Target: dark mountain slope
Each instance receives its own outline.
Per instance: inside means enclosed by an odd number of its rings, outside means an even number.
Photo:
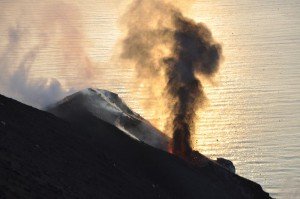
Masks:
[[[89,128],[94,126],[89,124],[88,126],[89,120],[82,120],[82,114],[88,115],[92,115],[96,119],[106,122],[113,125],[118,128],[122,131],[154,147],[167,151],[168,149],[169,138],[156,128],[149,122],[143,118],[138,114],[131,110],[121,98],[115,93],[106,90],[89,88],[77,92],[63,99],[57,103],[47,108],[47,111],[52,113],[57,116],[64,119],[66,118],[69,120],[78,120],[76,123],[80,122],[81,126],[84,122],[84,128]],[[73,117],[75,113],[76,117]]]
[[[7,98],[0,96],[0,198],[158,198],[158,196],[165,198],[169,198],[167,194],[162,190],[158,188],[154,189],[150,181],[137,175],[133,175],[123,168],[120,163],[110,156],[110,152],[101,145],[111,141],[100,138],[98,142],[86,132],[80,132],[65,122],[48,113],[37,110]],[[111,132],[111,134],[118,134],[119,142],[128,141],[132,140],[121,133],[115,128],[103,122],[100,132]],[[117,147],[118,141],[114,142],[112,138],[111,142]],[[95,145],[91,144],[93,141]]]
[[[193,166],[169,154],[132,139],[113,126],[83,112],[79,115],[74,116],[81,124],[68,123],[48,113],[43,112],[2,96],[0,96],[0,198],[268,198],[268,194],[263,191],[259,185],[231,173],[209,160],[200,167]]]

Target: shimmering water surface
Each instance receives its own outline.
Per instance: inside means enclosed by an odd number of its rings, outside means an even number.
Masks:
[[[205,22],[212,31],[216,39],[223,44],[225,61],[221,69],[217,84],[213,86],[206,84],[206,91],[211,104],[204,110],[199,111],[196,133],[193,137],[194,148],[211,158],[224,157],[233,161],[239,175],[246,177],[259,183],[275,198],[295,198],[300,197],[300,42],[300,1],[294,0],[281,1],[277,0],[245,0],[239,1],[231,0],[213,1],[197,0],[186,14],[198,21]],[[106,0],[94,1],[52,1],[54,6],[63,4],[62,8],[53,15],[60,15],[60,22],[62,33],[50,32],[46,38],[53,43],[39,53],[31,71],[31,78],[44,77],[56,77],[66,86],[70,85],[83,87],[87,85],[111,90],[119,93],[132,108],[148,119],[159,126],[159,116],[157,112],[145,109],[144,102],[156,101],[145,94],[147,87],[142,87],[138,90],[131,89],[136,84],[134,70],[115,59],[118,49],[117,45],[123,29],[118,26],[118,21],[128,2],[119,0],[110,1]],[[25,1],[0,1],[0,50],[3,50],[8,40],[7,33],[9,27],[20,26],[26,37],[18,52],[13,52],[8,56],[19,57],[44,36],[39,29],[54,30],[56,25],[46,26],[52,18],[53,9],[45,21],[41,20],[50,2]],[[93,71],[94,75],[88,83],[80,70],[82,57],[88,56],[94,66]],[[68,52],[73,55],[66,59]],[[73,33],[78,30],[78,34]]]

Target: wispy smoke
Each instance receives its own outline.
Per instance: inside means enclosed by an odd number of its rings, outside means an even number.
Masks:
[[[3,23],[1,27],[3,33],[6,33],[7,44],[0,49],[0,89],[1,93],[9,96],[36,107],[42,108],[58,100],[74,91],[73,83],[67,83],[64,88],[58,80],[59,79],[51,78],[32,77],[30,73],[34,65],[38,65],[37,61],[40,56],[48,56],[49,49],[54,47],[59,51],[63,61],[61,62],[62,66],[60,70],[63,74],[67,68],[73,68],[73,71],[77,71],[82,78],[77,78],[74,82],[84,79],[90,79],[93,69],[93,65],[89,59],[84,48],[84,35],[80,27],[80,13],[76,6],[63,3],[59,1],[52,1],[50,2],[44,2],[35,4],[36,10],[32,10],[23,2],[16,3],[12,2],[2,3],[5,9],[15,11],[10,15],[15,15],[15,19],[9,18],[9,20],[5,19],[5,15],[0,15]],[[47,62],[51,62],[51,57],[47,57]],[[5,34],[2,34],[2,40],[5,41]]]
[[[150,80],[148,84],[152,85],[156,83],[151,81],[154,77],[163,75],[166,80],[165,85],[165,90],[168,95],[168,104],[171,114],[169,118],[172,122],[173,140],[172,147],[173,153],[186,158],[191,154],[192,150],[190,140],[191,133],[194,131],[194,123],[196,112],[204,103],[206,98],[200,78],[208,78],[210,81],[218,71],[220,62],[222,58],[222,50],[221,45],[215,42],[209,29],[202,23],[197,23],[183,16],[179,9],[167,1],[149,0],[135,0],[124,17],[124,22],[127,27],[127,35],[123,42],[122,58],[132,61],[135,65],[139,77]]]
[[[24,54],[19,62],[16,61],[17,57],[15,56],[21,46],[22,35],[21,30],[17,28],[10,28],[8,33],[9,41],[4,51],[0,57],[0,65],[1,77],[0,81],[5,93],[26,103],[36,106],[40,108],[51,103],[59,99],[69,92],[63,89],[60,83],[55,79],[51,79],[39,78],[35,80],[30,80],[29,72],[40,50],[41,46],[36,46],[29,50]],[[11,71],[10,68],[15,66],[15,70]]]

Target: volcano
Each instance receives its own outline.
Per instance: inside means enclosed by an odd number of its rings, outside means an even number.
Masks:
[[[197,157],[202,159],[203,164],[194,164],[164,151],[160,144],[167,142],[168,138],[164,136],[148,122],[132,111],[113,93],[102,90],[88,89],[70,96],[48,109],[60,117],[47,112],[36,109],[0,95],[0,198],[98,198],[111,199],[115,198],[130,199],[140,198],[151,199],[161,198],[170,199],[224,198],[231,199],[251,199],[270,198],[269,194],[263,191],[260,185],[237,175],[229,171],[213,161],[199,154]],[[159,142],[151,142],[150,136],[157,136]]]
[[[112,125],[113,125],[132,138],[140,141],[162,150],[167,151],[170,138],[157,129],[153,125],[138,114],[131,110],[123,100],[115,93],[101,89],[87,88],[63,99],[57,103],[47,108],[47,111],[59,117],[74,123],[80,128],[91,129],[91,128],[95,129],[97,125],[97,121],[104,121]]]

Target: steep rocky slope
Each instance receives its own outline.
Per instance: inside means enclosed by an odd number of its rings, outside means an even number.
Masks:
[[[88,121],[92,124],[90,128],[80,127],[80,123],[76,125],[72,122],[67,122],[50,114],[22,104],[0,95],[0,198],[126,198],[234,198],[270,198],[259,185],[229,172],[208,159],[202,164],[198,166],[186,162],[165,152],[133,139],[117,128],[93,116],[84,114],[81,115],[81,122]]]
[[[121,98],[116,94],[106,90],[89,88],[77,92],[52,105],[47,108],[47,111],[61,118],[73,121],[74,120],[79,120],[75,122],[85,126],[83,128],[88,128],[93,127],[93,124],[87,125],[90,121],[81,119],[83,114],[91,116],[96,119],[109,123],[115,126],[125,133],[132,137],[148,144],[154,147],[167,151],[168,149],[169,137],[165,136],[163,133],[153,126],[146,120],[138,114],[131,110]]]

